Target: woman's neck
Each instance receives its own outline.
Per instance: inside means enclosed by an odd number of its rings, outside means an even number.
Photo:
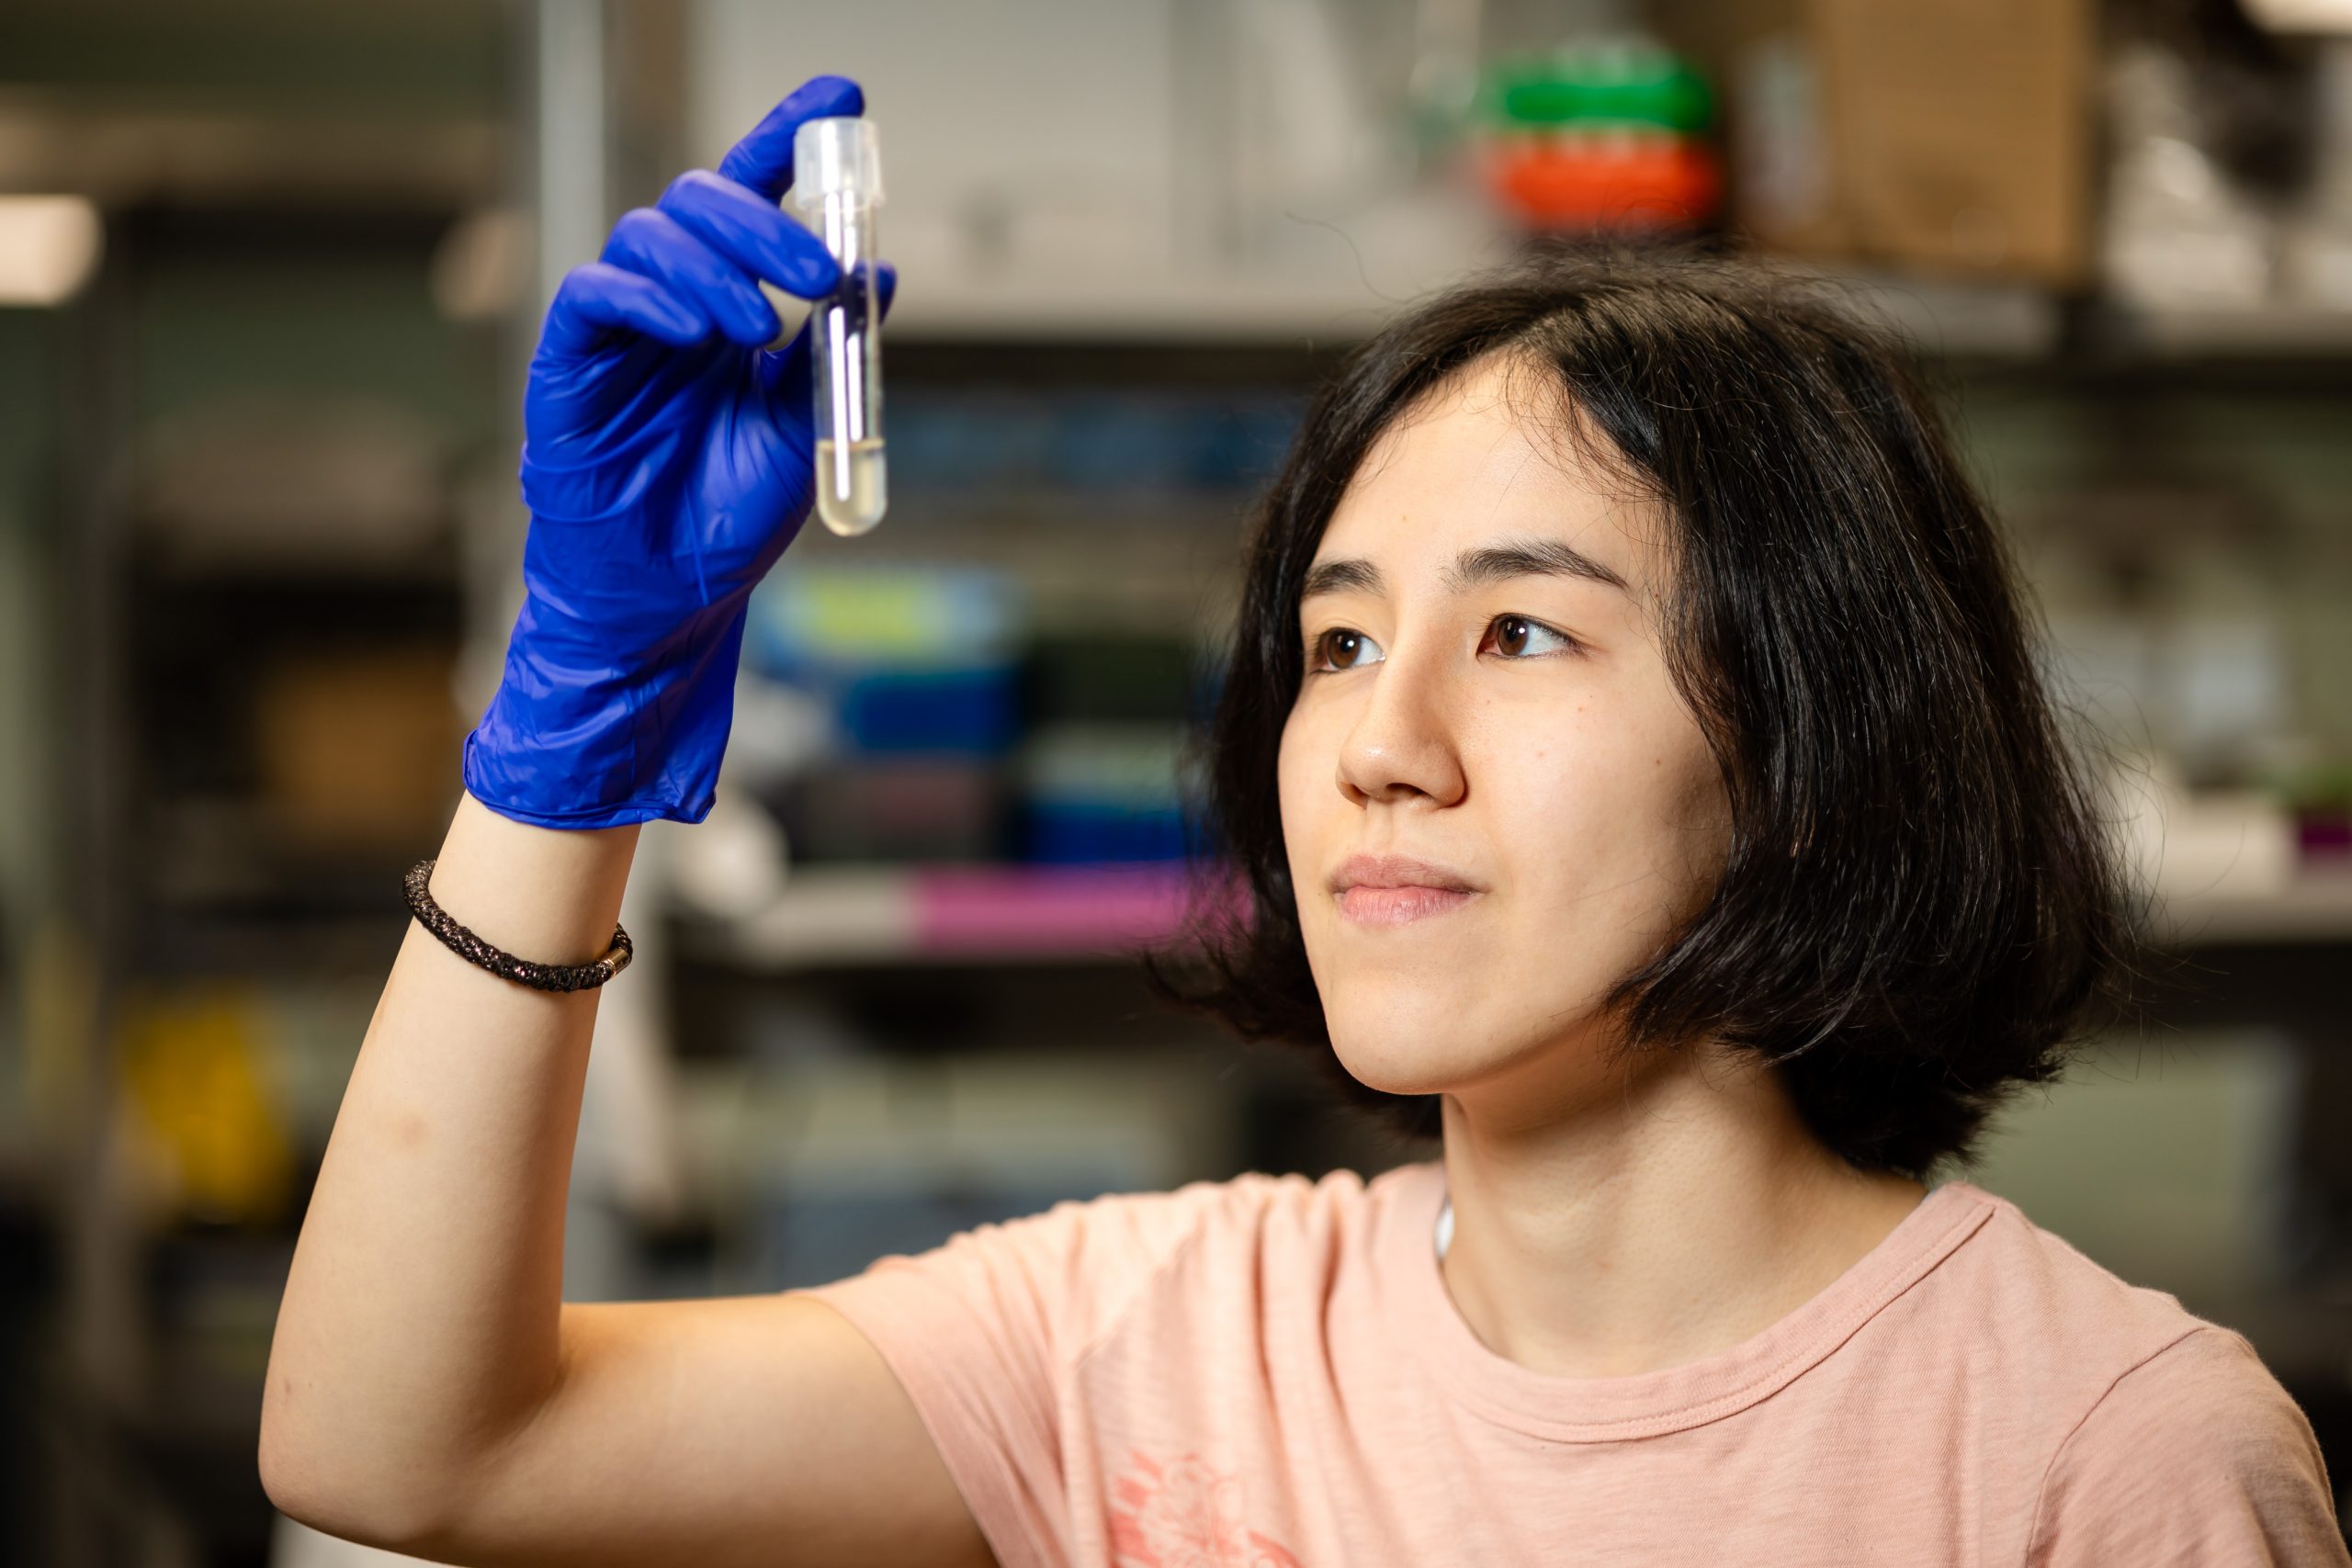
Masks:
[[[1687,1363],[1741,1343],[1813,1298],[1877,1245],[1926,1195],[1923,1184],[1896,1175],[1861,1173],[1837,1157],[1804,1128],[1778,1081],[1761,1067],[1694,1055],[1668,1059],[1576,1099],[1555,1092],[1573,1108],[1548,1122],[1530,1120],[1530,1085],[1485,1085],[1483,1097],[1447,1095],[1444,1106],[1445,1167],[1454,1229],[1440,1271],[1458,1311],[1484,1344],[1529,1369],[1559,1376],[1620,1377]]]

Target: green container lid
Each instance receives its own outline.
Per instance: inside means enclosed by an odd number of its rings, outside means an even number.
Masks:
[[[1680,57],[1653,45],[1625,43],[1571,46],[1547,54],[1512,56],[1498,62],[1487,72],[1480,96],[1487,118],[1500,124],[1529,126],[1615,123],[1690,132],[1705,130],[1713,118],[1713,95],[1705,80]]]

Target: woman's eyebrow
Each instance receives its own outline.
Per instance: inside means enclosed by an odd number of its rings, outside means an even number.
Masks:
[[[1527,536],[1466,550],[1441,575],[1446,591],[1456,595],[1480,586],[1525,576],[1571,576],[1602,583],[1630,592],[1626,581],[1616,570],[1560,540]],[[1385,578],[1374,562],[1360,558],[1342,558],[1318,562],[1308,570],[1301,593],[1302,602],[1319,594],[1353,591],[1385,595]]]

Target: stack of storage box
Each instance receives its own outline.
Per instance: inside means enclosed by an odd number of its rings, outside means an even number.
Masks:
[[[744,655],[747,670],[808,693],[831,716],[831,745],[767,795],[800,860],[1085,863],[1174,860],[1191,852],[1181,780],[1188,720],[1209,700],[1204,671],[1188,638],[1162,631],[1037,626],[1017,580],[1001,571],[945,565],[780,570],[754,595]]]

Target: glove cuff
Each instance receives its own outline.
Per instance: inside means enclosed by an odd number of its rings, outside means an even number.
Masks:
[[[731,727],[733,692],[748,610],[739,604],[715,636],[676,641],[673,658],[651,669],[625,671],[569,665],[520,630],[510,643],[503,679],[482,718],[465,741],[461,768],[465,788],[484,805],[515,820],[555,829],[582,829],[663,819],[699,824],[714,807],[718,772]]]

